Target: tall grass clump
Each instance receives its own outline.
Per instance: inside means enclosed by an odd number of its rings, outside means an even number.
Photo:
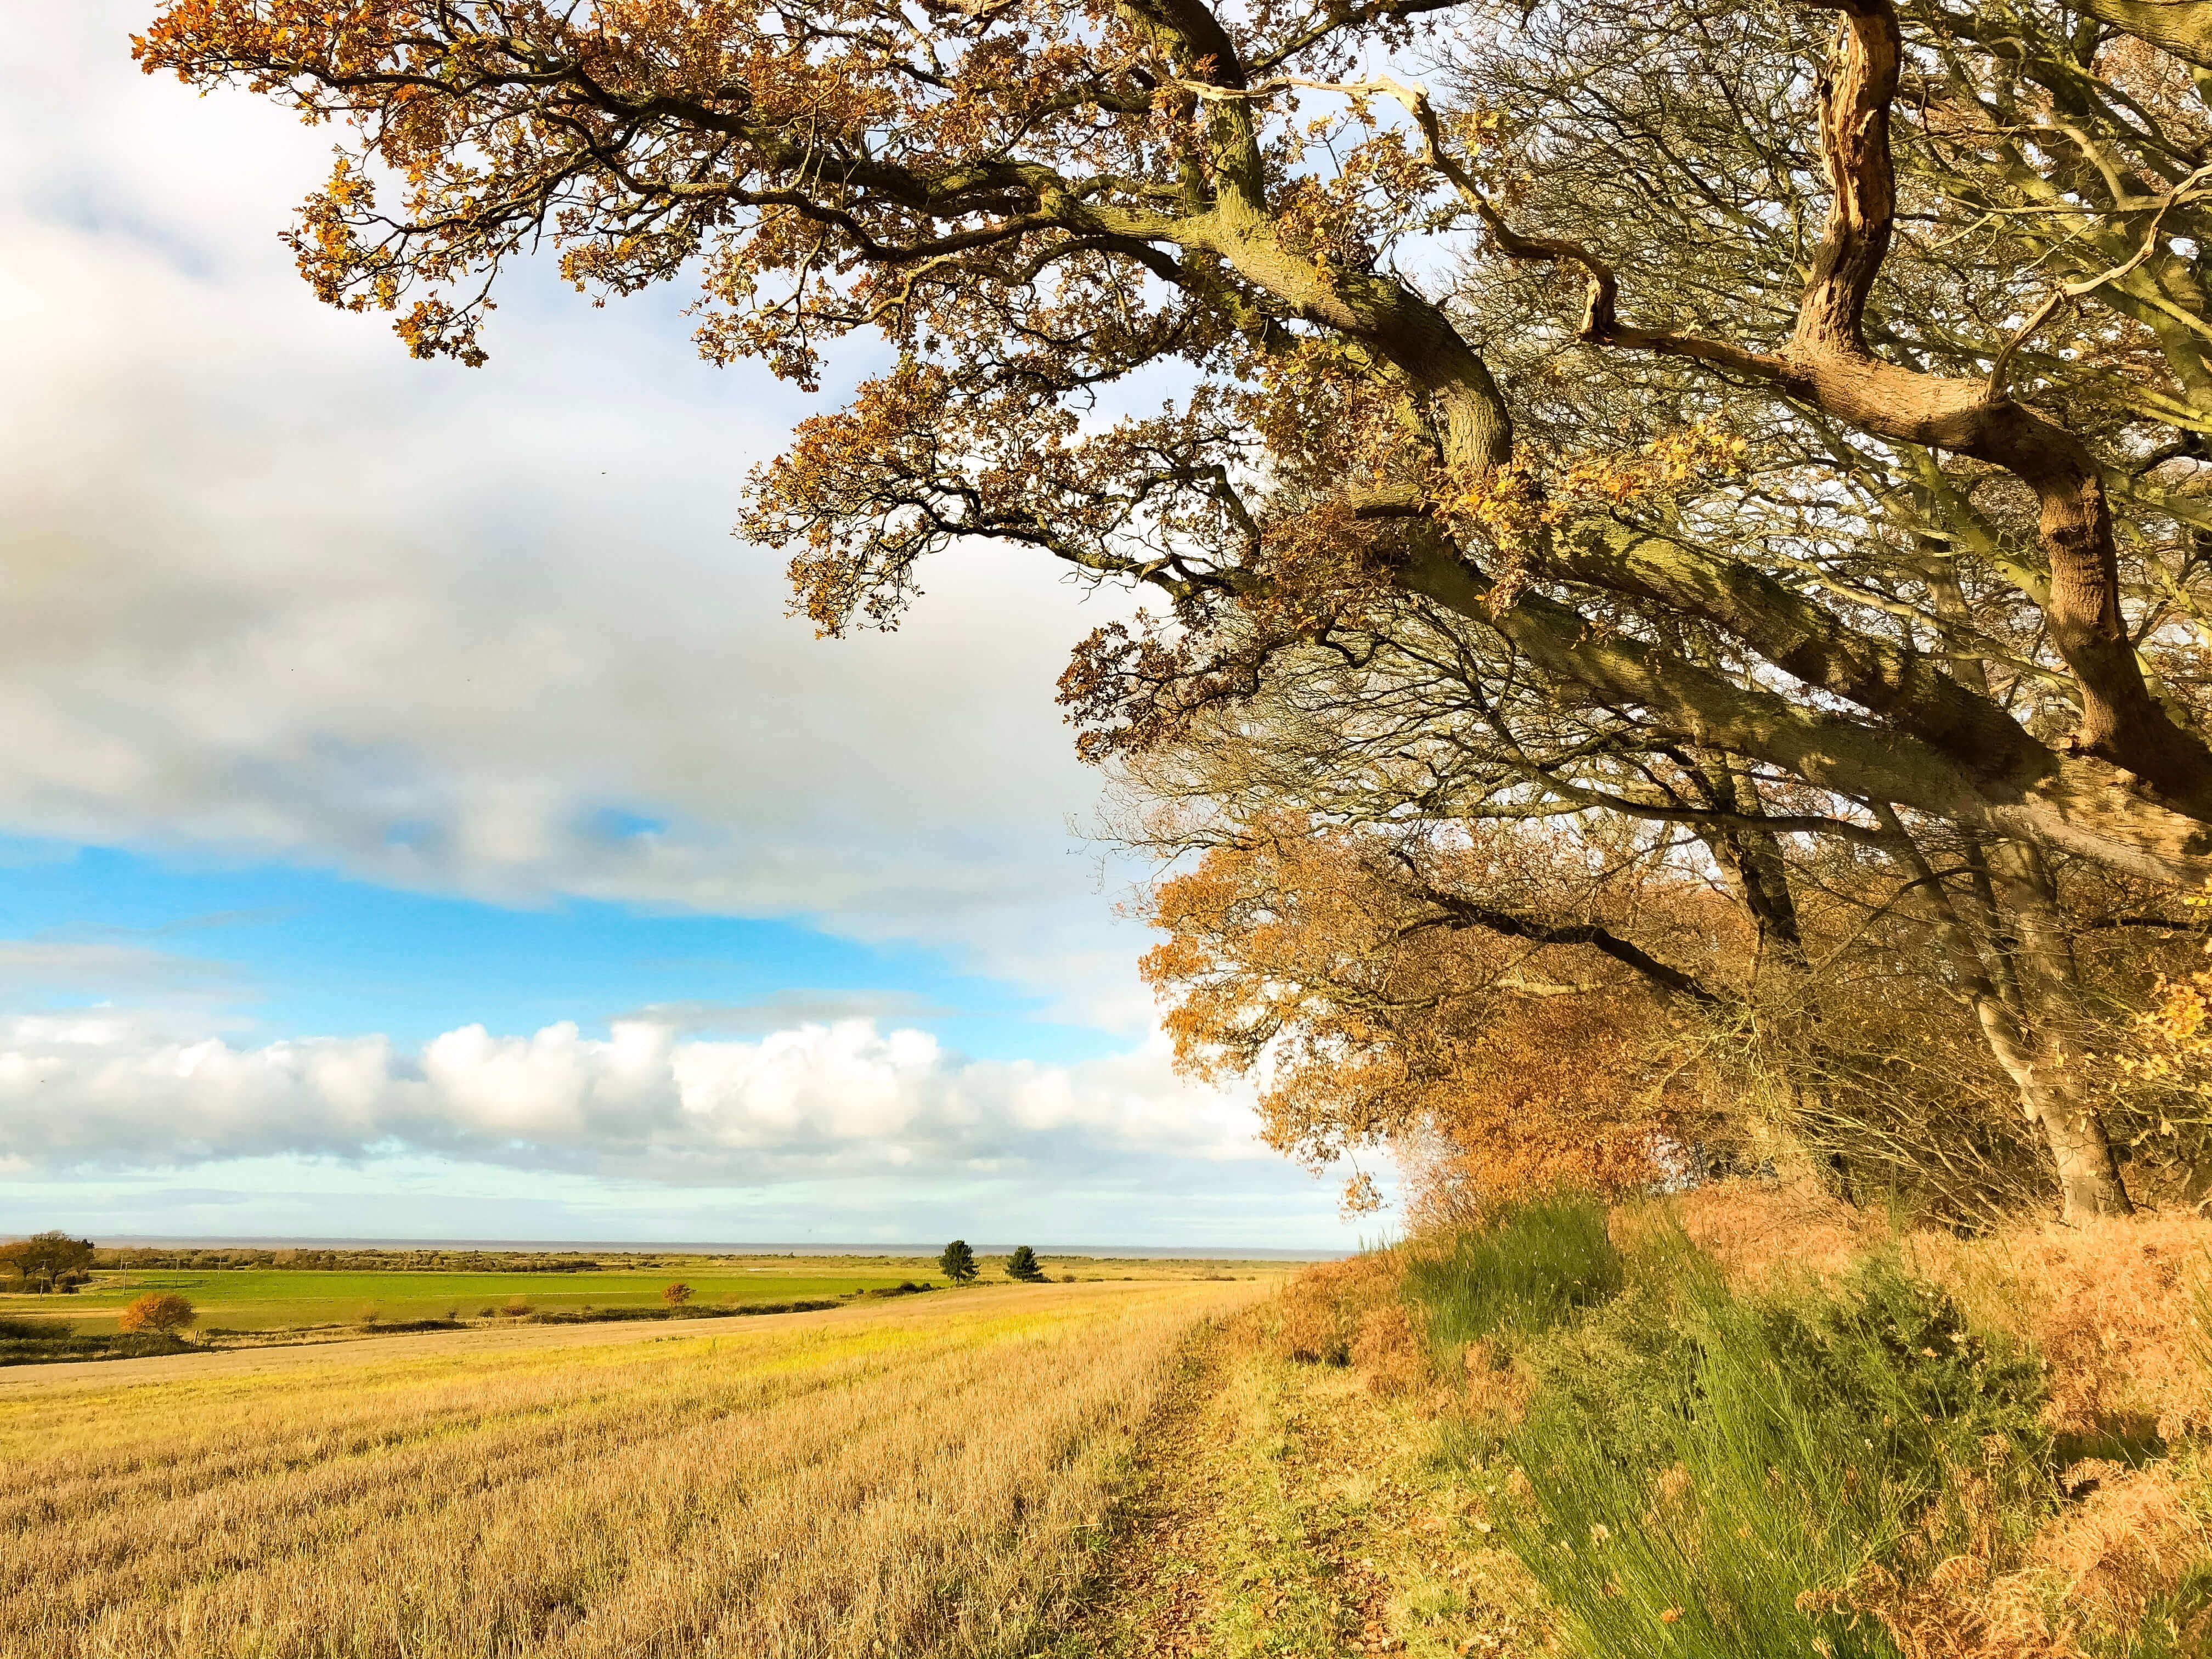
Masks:
[[[1534,1381],[1522,1420],[1503,1435],[1493,1471],[1510,1472],[1504,1530],[1560,1613],[1570,1650],[1608,1659],[1793,1659],[1816,1651],[1833,1659],[1893,1659],[1898,1650],[1880,1623],[1854,1608],[1850,1593],[1868,1574],[1922,1565],[1993,1523],[2028,1530],[2050,1504],[2051,1446],[2038,1415],[2043,1374],[2032,1355],[1978,1334],[1948,1296],[1881,1256],[1863,1263],[1832,1290],[1748,1297],[1732,1291],[1711,1263],[1677,1240],[1650,1254],[1650,1282],[1525,1354]]]
[[[1497,1337],[1534,1337],[1553,1328],[1581,1310],[1607,1301],[1620,1292],[1625,1280],[1624,1257],[1610,1238],[1607,1208],[1596,1199],[1568,1194],[1536,1200],[1496,1213],[1486,1227],[1456,1235],[1443,1248],[1409,1251],[1401,1282],[1401,1293],[1423,1315],[1431,1348],[1440,1368],[1447,1369],[1468,1345]]]

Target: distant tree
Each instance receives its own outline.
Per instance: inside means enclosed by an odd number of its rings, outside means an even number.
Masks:
[[[687,1283],[678,1281],[665,1285],[661,1293],[662,1299],[671,1310],[682,1307],[692,1298],[693,1291]]]
[[[198,1316],[191,1303],[181,1294],[172,1291],[154,1291],[142,1295],[125,1308],[118,1321],[123,1332],[173,1334],[192,1324]]]
[[[966,1284],[975,1279],[978,1270],[974,1252],[965,1241],[956,1239],[945,1246],[939,1257],[939,1268],[947,1279],[956,1285]]]
[[[0,1246],[0,1272],[40,1291],[51,1291],[66,1277],[82,1273],[93,1261],[94,1247],[90,1241],[74,1238],[62,1231],[50,1231]]]
[[[1009,1278],[1024,1282],[1042,1282],[1047,1278],[1031,1246],[1023,1244],[1016,1248],[1009,1258],[1006,1270]]]

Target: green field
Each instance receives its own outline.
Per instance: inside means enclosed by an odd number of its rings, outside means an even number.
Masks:
[[[750,1266],[711,1261],[691,1265],[565,1273],[334,1272],[259,1268],[137,1271],[100,1273],[82,1292],[72,1296],[0,1296],[0,1313],[70,1318],[89,1330],[111,1328],[122,1306],[149,1291],[177,1291],[193,1302],[202,1328],[249,1330],[362,1323],[371,1309],[379,1322],[401,1322],[459,1316],[465,1319],[504,1313],[518,1297],[533,1312],[662,1306],[662,1287],[678,1279],[693,1288],[693,1308],[819,1299],[895,1285],[903,1280],[942,1283],[921,1262],[864,1260],[848,1267],[819,1261]]]

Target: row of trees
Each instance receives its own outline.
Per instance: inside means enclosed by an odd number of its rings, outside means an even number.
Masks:
[[[73,1291],[88,1281],[95,1251],[92,1243],[58,1231],[51,1231],[0,1244],[0,1290],[45,1293]]]
[[[331,303],[393,311],[410,350],[477,362],[497,276],[546,243],[580,287],[618,294],[678,277],[699,282],[702,349],[811,384],[834,341],[872,329],[896,360],[755,477],[747,531],[789,549],[798,606],[826,633],[896,623],[932,554],[985,537],[1157,599],[1085,642],[1061,686],[1085,752],[1122,777],[1128,839],[1182,862],[1153,904],[1168,940],[1150,959],[1187,1066],[1258,1075],[1277,1142],[1315,1158],[1382,1143],[1412,1158],[1437,1205],[1561,1172],[1610,1184],[1713,1163],[1799,1160],[1848,1192],[1902,1188],[1958,1212],[2051,1200],[2075,1217],[2126,1209],[2130,1187],[2191,1192],[2205,1160],[2203,1093],[2185,1042],[2145,1063],[2134,1021],[2197,946],[2185,898],[2212,878],[2212,0],[1599,0],[1533,12],[1498,0],[988,0],[988,3],[518,7],[496,0],[167,0],[138,53],[198,85],[241,82],[351,136],[292,236],[304,275]],[[1101,388],[1140,379],[1158,412],[1100,419]]]

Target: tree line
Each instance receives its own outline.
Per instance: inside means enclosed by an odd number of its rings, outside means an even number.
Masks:
[[[1897,1194],[1961,1218],[2026,1203],[2087,1217],[2199,1190],[2207,1164],[2200,895],[2212,874],[2212,758],[2205,666],[2212,547],[2212,3],[2205,0],[1610,0],[1531,11],[1496,0],[1134,0],[562,9],[295,0],[167,0],[136,48],[147,70],[250,87],[343,135],[336,167],[289,233],[305,277],[325,301],[391,313],[409,351],[478,363],[501,270],[544,246],[586,291],[694,283],[702,350],[813,386],[839,339],[879,335],[894,360],[753,477],[744,531],[788,550],[795,607],[826,634],[896,624],[933,555],[981,538],[1149,598],[1082,643],[1060,687],[1083,752],[1116,777],[1119,836],[1168,860],[1149,963],[1188,1067],[1259,1077],[1276,1143],[1316,1159],[1385,1146],[1444,1209],[1537,1179],[1621,1185],[1787,1163],[1853,1196]],[[1094,412],[1116,386],[1164,405],[1114,420]]]

